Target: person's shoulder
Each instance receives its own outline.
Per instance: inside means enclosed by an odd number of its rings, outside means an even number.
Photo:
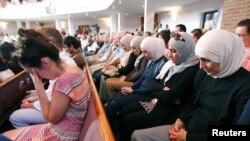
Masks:
[[[83,72],[83,71],[80,70],[80,68],[71,66],[69,67],[73,68],[69,70],[71,71],[67,71],[60,76],[57,80],[57,83],[69,83],[67,84],[74,83],[80,81],[85,78],[85,76]]]
[[[200,65],[196,64],[195,65],[187,67],[186,70],[189,71],[198,71],[199,70],[199,66]]]
[[[202,69],[198,69],[196,73],[195,79],[196,77],[196,79],[201,78],[209,77],[206,72]]]
[[[167,62],[168,60],[163,54],[162,56],[155,60],[153,61],[157,62],[161,62],[163,61]]]
[[[83,52],[79,52],[75,54],[74,57],[84,60]]]
[[[243,80],[250,80],[250,72],[245,69],[246,68],[241,67],[240,69],[233,74],[234,77],[239,79],[239,78]]]
[[[138,56],[132,52],[130,53],[130,57],[137,58]]]
[[[63,52],[59,54],[60,59],[65,63],[72,66],[76,66],[76,64],[74,60],[72,60],[74,59],[69,56],[68,55],[67,53]]]

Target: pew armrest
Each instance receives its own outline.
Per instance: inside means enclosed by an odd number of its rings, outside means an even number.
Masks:
[[[22,135],[21,134],[24,130],[24,128],[19,128],[17,129],[16,129],[4,132],[3,135],[9,138],[14,141],[15,140],[20,136],[18,135]]]

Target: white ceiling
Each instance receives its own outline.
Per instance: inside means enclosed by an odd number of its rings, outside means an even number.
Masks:
[[[105,10],[97,12],[89,12],[87,17],[86,14],[86,12],[82,13],[71,15],[72,18],[92,19],[95,17],[96,18],[101,18],[110,17],[111,13],[114,11],[121,11],[125,13],[127,15],[125,16],[134,17],[139,17],[144,15],[144,7],[141,7],[144,5],[144,1],[146,0],[115,0],[113,4],[112,4]],[[155,2],[155,12],[158,13],[165,11],[166,11],[167,8],[175,6],[182,6],[196,2],[201,0],[154,0]],[[64,15],[62,18],[66,18],[68,17]],[[121,4],[118,2],[121,1]]]
[[[144,0],[116,0],[105,10],[104,10],[96,12],[87,12],[82,12],[71,14],[55,15],[49,16],[45,16],[42,17],[40,16],[23,20],[36,21],[52,21],[56,19],[65,20],[70,16],[72,20],[73,19],[79,19],[79,18],[83,20],[91,20],[110,17],[111,13],[114,11],[120,11],[124,12],[126,16],[131,17],[138,17],[143,16],[144,10]],[[155,2],[155,12],[158,13],[166,11],[167,8],[175,6],[182,6],[196,2],[201,0],[154,0]],[[99,1],[103,1],[105,0],[101,0]],[[12,20],[11,19],[8,19],[8,20]],[[13,20],[15,20],[16,19],[12,19]]]

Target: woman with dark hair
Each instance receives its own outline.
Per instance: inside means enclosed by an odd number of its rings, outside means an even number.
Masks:
[[[27,91],[28,96],[23,99],[19,109],[15,111],[10,115],[9,120],[11,123],[13,127],[18,128],[36,124],[48,123],[47,122],[43,117],[41,110],[40,102],[39,101],[36,92],[36,90],[29,90],[31,91]],[[43,27],[38,29],[35,31],[41,33],[37,35],[29,34],[33,37],[39,38],[40,35],[41,34],[49,39],[46,39],[47,41],[55,46],[58,50],[60,59],[65,63],[72,66],[76,66],[76,64],[72,58],[64,51],[63,50],[63,39],[61,33],[56,29],[52,27]],[[51,94],[54,84],[55,80],[46,81],[44,82],[49,82],[48,88],[46,89],[46,93],[49,99],[51,99]]]
[[[7,65],[8,69],[9,68],[16,74],[22,71],[24,69],[18,64],[17,60],[13,59],[11,55],[14,50],[16,49],[14,45],[10,43],[6,42],[5,42],[0,46],[0,50],[2,57]]]
[[[52,44],[48,42],[44,37],[37,32],[30,30],[28,30],[33,32],[31,33],[26,30],[21,31],[21,38],[19,42],[17,50],[12,54],[19,62],[31,75],[41,106],[41,109],[43,116],[48,122],[47,124],[37,125],[24,127],[22,133],[18,136],[17,140],[29,140],[31,139],[47,141],[56,140],[72,141],[79,140],[81,130],[84,123],[84,119],[87,112],[88,102],[90,98],[90,85],[87,79],[86,75],[86,71],[85,67],[82,72],[81,69],[77,67],[68,65],[62,61],[59,57],[59,52],[57,48]],[[55,80],[53,87],[51,100],[49,100],[47,96],[41,80],[42,78],[51,80]],[[37,36],[32,36],[34,32]]]
[[[167,30],[162,30],[162,31],[158,33],[158,38],[159,38],[163,39],[165,44],[165,48],[168,48],[168,42],[170,39],[170,32],[166,31]]]

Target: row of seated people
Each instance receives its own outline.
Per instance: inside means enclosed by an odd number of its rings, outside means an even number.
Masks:
[[[0,111],[0,126],[4,126],[5,121],[9,118],[10,114],[17,108],[19,104],[21,99],[25,96],[26,92],[24,91],[32,89],[32,85],[29,76],[23,69],[19,64],[17,60],[16,60],[11,57],[11,53],[16,49],[14,44],[15,43],[9,40],[3,40],[5,41],[0,43],[0,86],[1,92]],[[7,127],[1,127],[1,131],[5,131]]]
[[[137,76],[141,78],[133,84],[134,83],[128,82],[123,83],[123,82],[116,79],[111,78],[107,78],[106,81],[106,85],[107,89],[111,89],[111,94],[106,94],[109,96],[115,93],[117,91],[123,86],[127,85],[127,87],[123,87],[121,91],[124,94],[118,94],[111,98],[108,103],[107,111],[107,115],[109,118],[111,124],[113,124],[116,114],[120,109],[122,107],[132,102],[134,102],[144,98],[148,95],[142,94],[145,93],[149,93],[152,91],[156,91],[158,89],[152,90],[148,88],[147,80],[148,81],[153,78],[156,74],[158,74],[161,68],[166,61],[166,59],[164,56],[164,49],[165,45],[163,41],[159,39],[152,37],[148,37],[144,39],[144,41],[142,37],[134,37],[132,40],[125,40],[130,36],[126,35],[121,39],[121,44],[125,44],[123,45],[129,47],[129,43],[125,43],[124,40],[128,42],[130,42],[131,41],[131,47],[133,48],[135,55],[139,48],[139,53],[136,54],[138,55],[142,55],[142,54],[139,47],[141,46],[141,48],[145,51],[143,59],[139,57],[142,61],[145,60],[143,64],[143,65],[138,64],[138,69],[136,65],[136,67],[130,74],[130,76],[133,76],[133,74],[138,74],[138,70],[141,73]],[[173,64],[172,62],[168,62],[166,67],[164,67],[166,71],[161,72],[161,78],[164,76],[168,68]],[[103,94],[101,88],[100,90],[100,94],[101,98],[106,96],[105,93],[109,91],[105,91]],[[197,61],[193,57],[193,64],[196,64]],[[145,70],[145,68],[148,60],[150,60],[147,67]],[[167,43],[169,39],[169,35],[164,34],[167,36]],[[194,54],[190,54],[190,56],[194,57]],[[129,57],[128,62],[130,62],[131,58]],[[113,91],[112,93],[112,86],[115,91],[115,92]],[[122,69],[126,67],[123,67],[119,69]],[[123,137],[122,137],[122,139],[127,139]],[[142,74],[143,70],[145,72]],[[125,95],[129,95],[125,97],[124,98]],[[132,90],[131,88],[130,86],[132,86]],[[188,38],[191,39],[193,38]],[[141,77],[139,76],[142,75]]]
[[[0,83],[4,82],[6,80],[11,77],[15,75],[11,69],[9,69],[9,68],[2,57],[0,55]]]
[[[102,54],[108,51],[110,44],[112,44],[114,38],[115,38],[116,34],[114,33],[112,34],[102,33],[98,35],[88,34],[77,34],[75,35],[79,40],[81,43],[82,50],[84,51],[84,54],[86,57],[95,55],[100,56],[104,55]],[[148,31],[144,32],[143,35],[142,34],[142,32],[136,31],[135,33],[131,32],[125,32],[133,35],[138,36],[144,36],[144,37],[153,35],[154,36],[158,36],[159,34],[158,32],[152,33]],[[165,31],[168,32],[170,33],[170,31]],[[104,59],[103,57],[102,61]]]
[[[177,74],[179,74],[180,73],[176,70],[175,65],[178,69],[179,65],[178,63],[173,63],[176,58],[175,57],[180,58],[176,60],[180,60],[179,61],[183,58],[180,57],[183,52],[177,50],[178,46],[177,44],[175,47],[176,42],[178,41],[186,43],[190,43],[190,40],[192,43],[192,39],[189,37],[191,36],[184,33],[179,33],[181,34],[176,34],[176,36],[171,39],[168,48],[170,49],[166,50],[170,56],[168,56],[169,61],[166,61],[166,59],[163,57],[164,53],[164,47],[167,45],[161,40],[159,40],[153,37],[148,37],[142,40],[140,46],[145,57],[149,60],[152,60],[147,64],[149,64],[146,68],[142,76],[139,80],[141,79],[141,82],[139,83],[144,83],[143,89],[144,88],[146,88],[148,84],[151,84],[151,82],[149,83],[145,80],[149,80],[157,76],[160,78],[161,82],[164,78],[164,82],[166,76],[167,81],[162,84],[166,83],[171,80],[172,77],[175,76],[175,73],[169,76],[171,78],[168,78],[168,75],[172,73],[170,73],[172,69],[178,72]],[[129,129],[129,127],[125,127],[129,125],[129,124],[124,125],[124,123],[123,119],[125,119],[122,113],[124,113],[119,109],[124,109],[124,107],[127,105],[118,105],[118,110],[111,110],[111,112],[113,115],[117,116],[116,113],[117,112],[120,111],[120,115],[119,113],[120,118],[121,119],[119,119],[121,123],[120,126],[126,126],[122,128],[119,128],[125,130],[125,132],[122,132],[121,131],[120,135],[121,137],[123,136],[126,138],[121,138],[122,141],[122,139],[130,138],[131,130],[136,130],[134,129]],[[155,105],[157,108],[157,104],[161,102],[158,101],[160,101],[158,97],[158,99],[154,99],[142,97],[140,95],[140,99],[141,98],[147,102],[141,102],[140,107],[141,108],[143,107],[144,112],[150,113],[151,111],[155,109]],[[217,65],[221,63],[221,62],[217,60],[213,60],[213,58],[210,58],[206,55],[202,56],[203,54],[201,55],[197,55],[201,58],[199,58],[200,62],[200,65],[205,63],[212,62],[217,63]],[[124,96],[123,94],[125,94],[129,95],[130,97],[131,90],[135,90],[130,88],[124,90],[126,91],[121,93],[124,93],[116,96],[119,97]],[[124,38],[125,42],[123,46],[128,46],[129,43],[126,43],[127,39],[128,40],[132,41],[131,37],[130,37],[126,35]],[[175,103],[169,103],[174,104],[178,106],[185,103],[180,100],[176,99],[177,100],[173,102]],[[163,88],[163,91],[172,91],[171,86],[169,83],[170,86],[168,87],[163,86],[165,87],[160,86],[161,88],[159,89]],[[154,92],[157,88],[154,90],[149,89],[151,88],[147,88],[146,93],[149,92],[150,94],[153,90],[153,94]],[[111,109],[108,107],[110,106],[109,103],[113,103],[111,102],[110,102],[113,98],[112,96],[111,100],[109,99],[108,98],[108,103],[107,109]],[[160,60],[165,60],[165,61],[161,61],[164,62],[162,63],[157,64],[157,61],[161,62]],[[155,65],[160,67],[157,69],[154,68],[154,64]],[[218,78],[216,80],[219,78],[222,78],[226,76],[221,77],[218,77],[215,75],[214,78]],[[175,41],[172,46],[171,45],[171,40]],[[201,38],[204,40],[208,40],[205,38],[207,36]],[[241,54],[245,54],[240,51],[237,53]],[[218,70],[213,73],[218,73],[218,72],[222,70]],[[209,74],[209,70],[205,70],[207,69],[204,70]],[[194,81],[197,79],[193,80],[191,78],[190,82]],[[128,98],[130,102],[134,102],[132,101]],[[191,56],[194,57],[194,53],[193,55],[189,55]],[[108,113],[108,118],[111,114],[109,114]],[[219,33],[214,34],[217,35],[219,35]],[[232,47],[234,47],[239,44],[237,44]],[[213,76],[211,73],[209,76]],[[186,72],[182,70],[181,72],[183,71],[183,73]],[[231,121],[227,121],[224,123],[229,122]],[[235,59],[238,61],[241,59],[237,60],[237,58]],[[161,68],[166,68],[161,70]],[[153,72],[152,70],[157,70]],[[154,75],[150,75],[150,73],[151,73]],[[135,95],[137,94],[133,93],[131,93]],[[172,55],[172,59],[171,61],[171,57]],[[243,57],[244,60],[244,56],[240,56]],[[204,69],[204,67],[200,67]],[[132,108],[133,110],[136,108]],[[113,61],[116,62],[117,60]],[[179,64],[183,65],[182,63]],[[200,69],[198,72],[201,71]],[[114,98],[115,100],[116,95]],[[211,36],[212,35],[208,36],[211,37]],[[211,44],[210,41],[209,44]],[[133,44],[132,48],[134,46]],[[198,46],[197,44],[196,48]],[[204,53],[203,50],[202,53]],[[240,63],[239,63],[240,65],[242,64]],[[119,67],[118,71],[120,69]],[[198,75],[198,74],[199,73],[195,74]],[[195,79],[197,77],[196,75]],[[178,80],[177,78],[176,82]],[[136,80],[135,84],[137,82]],[[125,134],[121,134],[122,133],[124,133]],[[226,33],[225,36],[226,38]],[[193,48],[194,50],[194,45]],[[239,67],[237,70],[238,71]],[[151,72],[149,73],[146,72]],[[176,84],[171,84],[174,85]],[[139,88],[141,87],[140,85]],[[230,92],[233,93],[235,92]],[[141,116],[136,116],[139,117]],[[137,120],[136,123],[138,122]],[[165,124],[167,123],[162,123]],[[198,130],[201,131],[203,130]],[[218,69],[218,65],[217,68]]]
[[[3,42],[0,46],[0,83],[5,81],[7,79],[16,74],[17,74],[23,70],[18,63],[17,60],[12,59],[11,54],[11,52],[15,50],[15,47],[13,43],[5,42]]]
[[[19,30],[20,39],[20,43],[13,55],[17,59],[32,76],[33,82],[35,86],[35,91],[30,91],[31,93],[35,93],[39,100],[32,96],[30,96],[26,99],[23,102],[20,110],[18,110],[11,115],[10,120],[13,126],[20,129],[15,131],[22,131],[17,137],[18,140],[38,139],[43,140],[79,140],[81,129],[87,131],[86,126],[90,124],[85,122],[87,113],[93,92],[91,84],[88,78],[87,70],[83,60],[82,62],[84,66],[80,67],[74,56],[71,58],[63,52],[63,45],[61,45],[63,40],[60,32],[53,28],[48,27],[44,27],[38,31],[32,30]],[[66,37],[64,41],[65,45],[68,45],[66,50],[70,53],[71,47],[76,44],[70,42],[75,39]],[[52,80],[48,89],[45,91],[41,79],[43,78]],[[13,131],[4,133],[12,139],[16,139],[13,135]],[[102,114],[100,109],[96,109],[98,113]],[[38,124],[35,126],[28,126],[31,124]],[[85,138],[80,140],[91,140]],[[40,123],[46,123],[49,122],[48,124],[39,124]],[[79,67],[75,67],[77,63]],[[105,130],[109,126],[106,125]],[[19,127],[27,126],[23,128],[19,128]],[[93,114],[92,112],[87,115]],[[34,55],[31,55],[31,51]],[[112,134],[110,139],[112,140]],[[89,134],[87,138],[89,138]]]
[[[12,42],[6,41],[0,45],[0,70],[0,82],[1,82],[13,75],[18,73],[24,69],[18,64],[17,60],[14,60],[11,56],[11,51],[12,53],[15,49],[15,42]],[[71,36],[68,36],[64,38],[64,42],[62,39],[54,40],[56,39],[51,39],[56,45],[60,52],[61,57],[62,56],[66,56],[69,54],[65,53],[68,52],[72,57],[75,62],[74,64],[80,67],[81,69],[84,65],[85,61],[81,50],[78,49],[81,48],[81,44],[80,43],[75,37]],[[50,31],[48,32],[56,33],[52,30],[50,30],[50,28],[45,28],[40,32],[45,32]],[[64,52],[63,49],[64,47],[64,49],[67,52]]]
[[[39,107],[39,103],[38,101],[34,102],[34,100],[37,100],[33,97],[29,97],[28,99],[24,100],[24,101],[21,106],[22,108],[22,109],[15,112],[14,112],[10,118],[10,120],[13,126],[17,128],[20,127],[26,126],[32,124],[43,123],[47,121],[43,119],[41,112],[41,107]],[[77,46],[77,43],[74,38],[70,37],[66,37],[64,41],[64,43],[66,46],[66,50],[70,53],[74,54],[76,51],[76,54],[79,54],[79,51],[75,49],[74,45],[75,46]],[[60,50],[60,56],[66,63],[68,62],[69,64],[73,62],[74,61],[70,61],[62,50],[63,49],[59,48],[57,49]],[[44,28],[40,31],[50,32],[51,35],[56,34],[54,30],[53,32],[53,29],[48,28]],[[59,40],[60,42],[60,39],[54,39],[50,37],[50,41],[52,41],[56,47],[61,46],[60,44],[61,43],[55,42]],[[80,64],[77,62],[82,62],[84,61],[80,61],[74,58],[75,55],[73,55],[73,58],[74,60],[81,69],[83,64],[78,65]],[[26,116],[30,114],[34,115],[34,117],[30,118],[29,118]],[[31,94],[35,92],[36,91],[30,91]],[[47,91],[47,94],[51,93]],[[26,114],[23,113],[28,113]]]
[[[249,118],[245,117],[247,112],[249,114],[249,101],[244,110],[245,105],[250,96],[247,92],[249,88],[246,84],[249,78],[249,72],[241,67],[245,58],[244,53],[244,48],[240,38],[227,31],[219,30],[212,30],[205,34],[197,43],[195,49],[195,53],[199,59],[200,67],[204,70],[198,70],[194,79],[194,83],[193,92],[188,102],[177,117],[175,122],[158,125],[149,127],[144,127],[148,125],[137,125],[140,120],[144,120],[144,124],[148,123],[141,117],[136,123],[134,119],[143,113],[135,112],[143,110],[138,108],[138,104],[130,105],[121,110],[121,118],[125,127],[127,127],[127,133],[136,130],[133,134],[131,140],[136,141],[144,140],[145,141],[154,139],[155,140],[206,140],[208,135],[207,125],[242,124],[249,124]],[[149,114],[152,113],[159,103],[157,103]],[[164,109],[169,110],[169,105],[166,105]],[[165,119],[169,119],[169,114]],[[219,39],[216,37],[222,37]],[[160,117],[155,117],[155,119]]]
[[[241,39],[232,33],[222,30],[212,30],[201,37],[196,46],[190,34],[179,32],[170,39],[167,46],[163,41],[154,37],[142,37],[118,34],[110,48],[112,49],[110,56],[105,63],[100,63],[96,60],[95,56],[87,58],[94,79],[99,87],[99,91],[100,97],[106,108],[106,113],[114,132],[118,132],[119,140],[129,140],[134,130],[143,129],[162,125],[175,123],[175,130],[171,128],[170,137],[174,140],[183,140],[190,139],[205,140],[207,131],[207,125],[212,124],[236,124],[243,110],[246,103],[249,98],[247,82],[249,78],[249,72],[241,67],[243,65],[247,69],[246,64],[249,64],[244,56],[247,45],[243,45]],[[155,136],[155,132],[149,135],[148,132],[154,130],[140,130],[131,138],[138,140],[166,140],[168,129],[164,126],[164,130]],[[132,72],[123,73],[122,70],[140,59],[141,53],[148,62],[144,66],[143,71],[136,80],[132,82],[123,80],[140,69],[141,65],[135,64]],[[249,26],[249,18],[238,24],[239,28]],[[116,48],[124,49],[125,55],[118,55],[114,54]],[[141,49],[140,53],[136,53],[136,47]],[[186,129],[181,128],[187,121]],[[119,78],[109,78],[116,74]],[[243,33],[237,33],[241,38]],[[244,113],[249,113],[246,107]],[[168,48],[166,49],[164,54],[164,47]],[[197,69],[199,64],[201,69]],[[226,101],[222,105],[221,101]],[[163,136],[163,138],[158,138],[158,136]],[[133,48],[133,53],[130,49]],[[180,136],[176,135],[178,132]]]

